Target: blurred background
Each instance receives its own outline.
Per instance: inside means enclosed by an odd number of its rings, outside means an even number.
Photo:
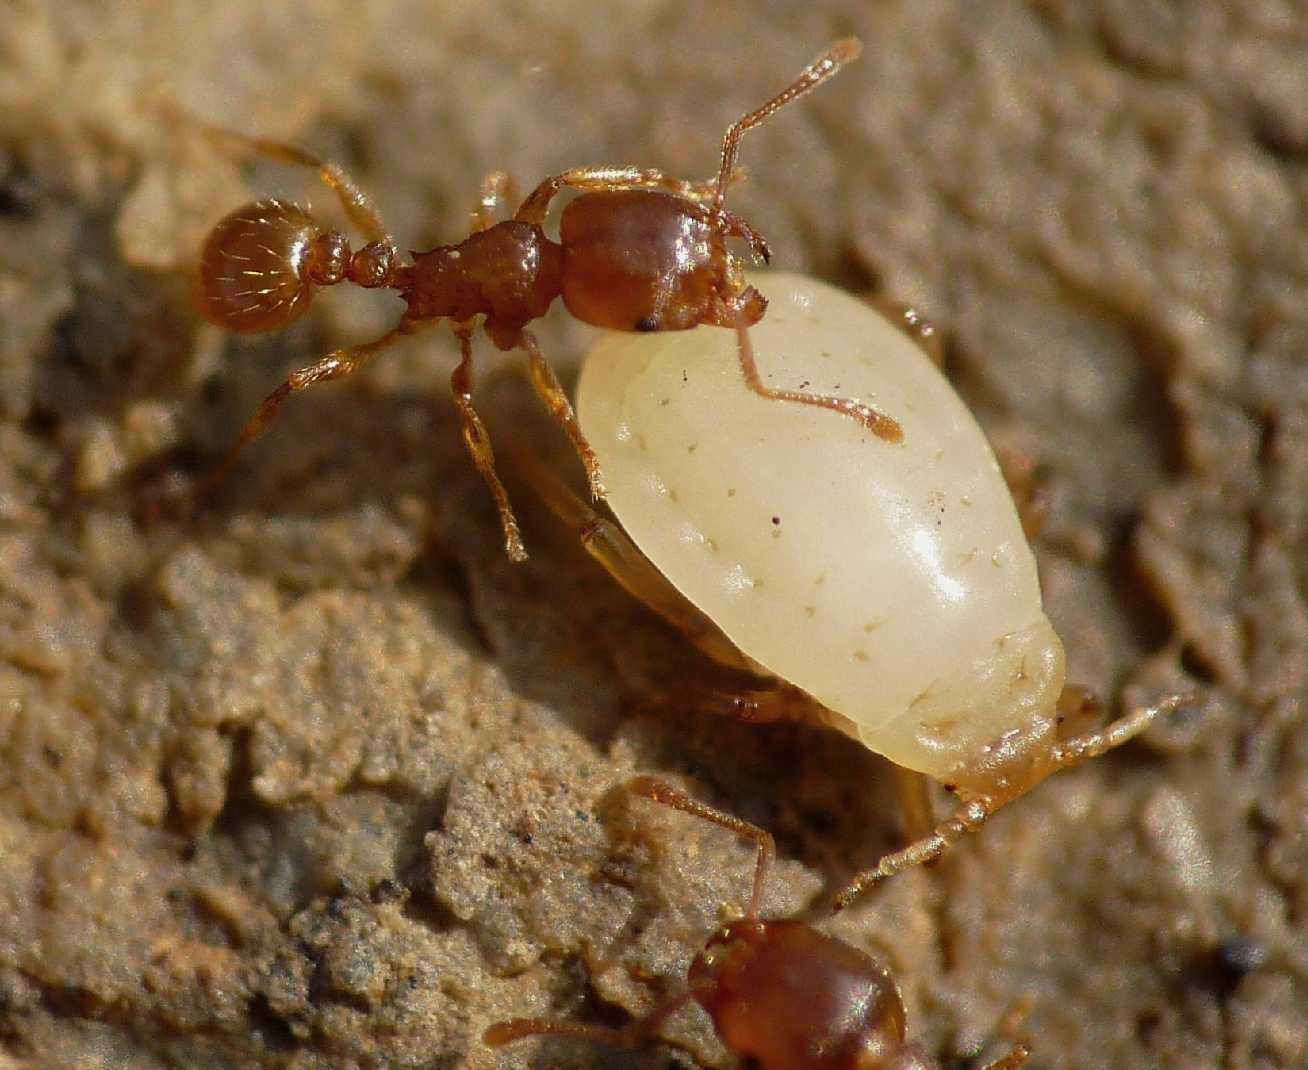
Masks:
[[[905,873],[829,928],[893,966],[909,1003],[910,1031],[950,1067],[968,1067],[1014,1000],[1029,1000],[1033,1068],[1293,1068],[1308,1063],[1308,513],[1308,62],[1308,10],[1279,0],[888,0],[812,3],[560,2],[9,3],[0,21],[0,1067],[402,1068],[732,1065],[700,1014],[688,1011],[665,1025],[666,1046],[621,1053],[563,1040],[490,1051],[477,1040],[489,1022],[524,1013],[619,1024],[677,985],[724,904],[746,897],[750,852],[730,837],[615,792],[635,770],[659,773],[777,834],[781,858],[767,908],[797,912],[898,841],[890,766],[846,739],[802,726],[751,727],[704,717],[664,697],[714,671],[592,566],[521,481],[513,485],[532,559],[510,566],[483,485],[461,451],[447,385],[456,346],[439,328],[403,344],[359,378],[299,395],[209,508],[191,518],[141,522],[150,497],[208,470],[260,400],[290,369],[393,324],[398,301],[338,288],[283,334],[233,339],[196,319],[189,281],[207,227],[252,196],[280,192],[337,221],[331,199],[302,174],[227,159],[166,109],[293,142],[344,164],[375,197],[404,249],[462,240],[483,174],[506,168],[525,192],[545,174],[587,163],[635,163],[698,179],[715,173],[722,129],[789,81],[832,38],[858,33],[864,58],[819,92],[746,137],[731,204],[771,240],[777,265],[921,309],[945,334],[948,371],[1010,467],[1025,470],[1048,504],[1037,549],[1049,611],[1068,648],[1071,676],[1118,704],[1186,685],[1198,699],[1124,751],[1048,782],[934,869]],[[577,473],[516,367],[481,340],[479,406],[504,454],[531,451]],[[593,335],[556,308],[538,329],[566,383]]]

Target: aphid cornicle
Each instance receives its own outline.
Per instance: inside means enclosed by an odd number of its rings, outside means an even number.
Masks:
[[[654,778],[640,777],[628,784],[627,791],[720,825],[754,841],[758,852],[751,897],[744,917],[721,925],[692,963],[685,988],[627,1027],[616,1029],[552,1019],[515,1019],[490,1026],[483,1038],[493,1047],[536,1035],[570,1036],[626,1048],[656,1041],[659,1026],[692,999],[707,1012],[724,1044],[762,1070],[938,1070],[939,1064],[918,1045],[908,1042],[903,998],[891,972],[872,956],[797,919],[761,919],[760,910],[768,869],[775,857],[774,840],[766,831],[698,801]],[[1013,1070],[1025,1061],[1030,1050],[1020,1042],[1006,1055],[982,1070]]]
[[[743,133],[829,78],[860,52],[856,38],[838,41],[778,94],[727,128],[716,180],[705,184],[681,181],[654,169],[602,167],[575,168],[543,180],[509,219],[494,223],[492,212],[503,196],[507,179],[498,171],[486,179],[472,235],[461,243],[403,256],[373,203],[341,168],[291,146],[206,127],[210,135],[242,155],[256,154],[316,170],[369,243],[354,252],[347,239],[292,204],[270,199],[240,208],[215,225],[204,247],[200,267],[200,308],[210,320],[231,331],[264,331],[284,326],[306,311],[317,289],[347,281],[363,287],[395,289],[407,305],[398,325],[372,343],[339,350],[293,373],[263,402],[207,485],[221,481],[244,446],[264,432],[289,394],[319,382],[348,376],[397,340],[437,321],[450,321],[463,353],[451,381],[465,444],[495,498],[510,558],[526,558],[518,525],[497,473],[489,438],[473,406],[472,334],[478,318],[496,347],[526,351],[534,387],[570,438],[586,469],[593,499],[605,497],[601,469],[574,416],[572,406],[526,324],[544,315],[557,296],[575,318],[596,326],[645,333],[687,330],[705,324],[745,331],[763,317],[766,303],[746,282],[727,242],[739,238],[762,261],[769,257],[766,241],[723,204]],[[734,356],[750,389],[762,397],[837,410],[890,441],[900,435],[896,421],[860,401],[767,388],[743,347]],[[543,228],[553,201],[566,188],[581,192],[561,214],[559,241],[550,239]]]
[[[609,501],[622,529],[555,491],[554,506],[582,532],[587,547],[624,586],[686,631],[715,659],[765,677],[747,698],[727,699],[724,710],[749,718],[817,721],[841,730],[900,766],[942,782],[960,798],[958,812],[934,828],[922,778],[905,778],[906,812],[917,814],[916,841],[859,876],[836,900],[842,906],[866,886],[941,853],[953,841],[1054,772],[1123,743],[1144,729],[1162,706],[1139,708],[1103,730],[1078,736],[1070,715],[1089,700],[1081,688],[1065,688],[1063,646],[1044,612],[1035,561],[994,455],[970,412],[925,352],[868,304],[810,277],[760,272],[749,279],[769,302],[769,316],[746,337],[705,330],[660,338],[610,334],[587,356],[578,386],[578,415],[609,477]],[[809,408],[768,405],[728,372],[734,345],[755,348],[758,371],[768,382],[871,399],[898,416],[905,434],[898,444],[873,443],[864,427]]]

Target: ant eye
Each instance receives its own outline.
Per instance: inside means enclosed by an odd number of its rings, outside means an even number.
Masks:
[[[288,325],[307,309],[317,280],[309,271],[316,266],[329,270],[332,257],[319,241],[325,229],[300,208],[275,200],[252,203],[226,216],[212,229],[203,249],[200,266],[199,303],[204,316],[225,329],[238,332],[270,331]]]
[[[658,317],[654,315],[650,315],[642,318],[634,324],[634,331],[642,333],[648,333],[657,332],[660,328],[660,321]]]

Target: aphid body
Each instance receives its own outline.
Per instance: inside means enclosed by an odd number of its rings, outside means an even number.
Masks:
[[[578,416],[609,477],[609,504],[640,551],[751,663],[817,700],[805,714],[838,728],[907,769],[924,773],[957,791],[963,803],[958,815],[863,879],[865,884],[929,856],[1056,770],[1122,742],[1143,728],[1156,710],[1137,711],[1105,732],[1064,740],[1059,730],[1065,671],[1063,646],[1044,612],[1035,561],[995,457],[973,416],[932,361],[908,336],[864,302],[809,277],[759,272],[750,279],[769,301],[769,316],[746,337],[708,331],[661,337],[609,335],[588,355],[578,387]],[[860,397],[896,414],[904,433],[899,443],[875,441],[864,426],[811,407],[770,405],[729,373],[731,348],[753,342],[761,375],[774,388]]]
[[[1051,723],[1064,678],[1063,648],[1043,609],[1035,562],[993,453],[975,420],[943,375],[910,339],[870,306],[821,282],[795,275],[767,274],[755,280],[770,296],[770,314],[753,332],[761,373],[775,384],[869,397],[896,413],[906,433],[898,445],[873,444],[861,426],[813,409],[766,405],[723,372],[734,339],[710,331],[684,336],[674,344],[610,334],[587,359],[578,390],[578,414],[610,477],[609,503],[641,551],[751,659],[818,699],[835,724],[897,763],[952,783],[966,785],[969,760],[979,747],[1036,718]]]
[[[768,870],[776,854],[773,839],[766,831],[698,801],[655,778],[639,777],[627,787],[632,793],[711,821],[752,839],[758,848],[752,896],[744,917],[722,925],[691,964],[685,989],[669,997],[643,1018],[620,1030],[550,1019],[517,1019],[492,1026],[485,1034],[485,1042],[496,1046],[534,1035],[564,1035],[628,1047],[651,1041],[662,1023],[692,998],[707,1012],[726,1047],[764,1070],[937,1070],[939,1064],[918,1045],[907,1041],[904,1001],[894,977],[882,963],[865,952],[796,919],[761,919],[760,906]],[[1008,1055],[989,1065],[986,1070],[1013,1070],[1025,1061],[1029,1049],[1020,1043]]]

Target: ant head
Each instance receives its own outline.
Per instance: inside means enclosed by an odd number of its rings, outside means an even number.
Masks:
[[[739,966],[741,960],[751,955],[768,937],[768,923],[747,917],[725,923],[712,935],[701,952],[694,959],[689,972],[689,979],[692,989],[717,986],[724,972]]]
[[[345,276],[351,251],[345,237],[326,228],[299,207],[274,199],[250,204],[224,217],[211,231],[201,253],[198,297],[201,310],[209,320],[230,331],[243,332],[274,330],[290,324],[308,308],[315,287],[337,283]]]

